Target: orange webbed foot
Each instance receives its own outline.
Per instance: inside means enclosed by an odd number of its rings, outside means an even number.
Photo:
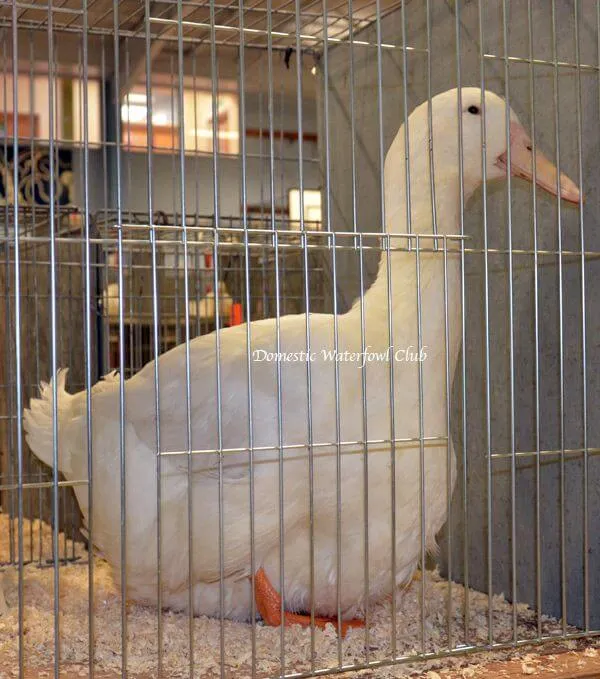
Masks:
[[[255,574],[255,598],[257,609],[266,624],[272,626],[281,626],[281,597],[272,585],[262,567]],[[307,627],[311,626],[311,616],[284,611],[283,625],[287,626],[297,624]],[[341,621],[341,632],[344,637],[351,627],[364,627],[364,621],[357,619]],[[324,629],[329,622],[337,629],[337,618],[314,617],[315,626]]]

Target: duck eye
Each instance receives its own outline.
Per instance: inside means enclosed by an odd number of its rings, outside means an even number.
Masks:
[[[479,107],[475,106],[476,105],[472,105],[468,107],[467,111],[472,114],[475,115],[479,114],[480,110]]]

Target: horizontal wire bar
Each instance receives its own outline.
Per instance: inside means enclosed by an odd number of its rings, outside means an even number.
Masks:
[[[563,454],[573,456],[586,454],[586,452],[590,455],[596,455],[600,454],[600,448],[579,448],[550,450],[530,451],[516,451],[514,457],[522,458],[542,456],[540,457],[561,455]],[[512,453],[508,452],[509,453],[492,453],[491,458],[494,459],[508,459],[513,457]]]
[[[103,141],[101,142],[89,142],[86,148],[99,151],[105,149],[118,147],[122,152],[147,155],[148,147],[144,145],[136,145],[123,142]],[[178,148],[167,146],[153,147],[152,154],[164,157],[171,157],[179,154]],[[48,146],[48,137],[22,136],[17,139],[23,144],[33,144],[39,146]],[[68,139],[57,139],[63,149],[85,150],[85,142]],[[184,151],[186,158],[202,158],[211,159],[211,152],[186,148]],[[246,152],[246,157],[259,160],[266,160],[270,158],[269,154],[254,152]],[[221,153],[222,160],[239,162],[241,156],[237,153]],[[275,155],[274,160],[289,163],[297,163],[299,159],[295,156],[283,156]],[[310,164],[321,163],[318,157],[306,156],[303,161]],[[314,140],[305,140],[302,144],[316,144]],[[60,206],[62,213],[63,206]]]
[[[593,71],[600,71],[600,66],[596,65],[563,61],[558,61],[538,59],[532,59],[525,57],[518,57],[493,54],[489,53],[484,55],[484,58],[491,60],[498,60],[525,64],[564,68],[569,68]]]
[[[47,12],[50,8],[54,13],[70,14],[83,15],[83,10],[64,6],[53,5],[51,4],[37,5],[33,3],[13,2],[10,0],[0,0],[0,6],[15,7],[18,9],[30,10]]]
[[[581,632],[556,635],[550,634],[530,639],[521,639],[509,642],[497,642],[492,644],[478,645],[463,645],[450,649],[432,652],[398,656],[392,658],[361,663],[341,664],[325,668],[316,668],[307,672],[285,673],[285,679],[307,679],[314,676],[337,675],[353,671],[359,671],[387,667],[415,662],[422,662],[466,655],[518,648],[535,647],[551,642],[590,639],[600,637],[600,630],[594,630],[590,632]]]
[[[421,240],[448,241],[459,241],[467,240],[469,236],[458,234],[433,234],[401,233],[341,231],[322,230],[316,231],[306,230],[307,234],[319,237],[327,237],[333,239],[348,237],[357,240],[369,237],[375,237],[389,240],[402,238],[417,242]],[[151,229],[156,231],[167,230],[192,230],[212,232],[221,234],[230,232],[239,234],[242,230],[238,227],[210,226],[182,226],[158,224],[141,224],[123,223],[113,225],[113,228],[134,229]],[[290,234],[291,230],[275,230],[268,228],[261,229],[253,228],[247,228],[242,231],[249,234],[286,236]],[[305,233],[301,231],[295,231],[296,234]]]
[[[158,454],[164,457],[172,457],[188,455],[211,455],[218,454],[229,455],[253,452],[279,452],[279,446],[256,446],[252,448],[244,447],[217,449],[194,449],[190,451],[162,451]],[[53,481],[47,482],[29,482],[22,484],[0,484],[0,491],[18,490],[20,488],[27,490],[53,488]],[[528,458],[556,456],[562,454],[563,450],[554,450],[550,449],[538,451],[516,451],[514,457],[519,458]],[[339,443],[340,447],[350,447],[370,445],[391,445],[391,439],[371,439],[367,440],[345,441]],[[565,455],[571,456],[583,455],[586,451],[590,455],[600,455],[600,448],[574,448],[564,450]],[[59,487],[73,487],[87,484],[88,480],[75,480],[71,481],[59,481]],[[447,436],[423,436],[424,443],[442,443],[447,442]],[[421,442],[418,437],[394,438],[395,444],[415,444]],[[299,450],[307,449],[307,444],[284,444],[280,450]],[[338,442],[323,442],[311,444],[314,449],[338,446]],[[491,458],[495,460],[509,459],[513,457],[512,453],[492,453]],[[352,451],[348,454],[363,451]]]
[[[295,41],[297,36],[297,32],[275,31],[268,31],[264,29],[248,28],[241,28],[234,26],[221,24],[213,26],[217,31],[240,32],[263,36],[270,36],[278,38],[288,38]],[[398,45],[390,43],[382,43],[380,47],[387,49],[426,54],[427,50],[422,48]],[[300,33],[298,36],[301,40],[307,40],[319,44],[323,44],[324,40],[321,30],[318,35],[304,34]],[[181,23],[185,26],[210,30],[212,26],[208,23],[185,20]],[[153,23],[169,25],[177,25],[177,20],[164,18],[150,17],[150,22]],[[327,36],[326,40],[329,43],[350,45],[349,39]],[[377,47],[377,43],[353,39],[352,44],[356,46],[362,46]],[[249,46],[249,43],[244,43],[245,47]]]
[[[286,10],[284,5],[270,10],[271,15],[279,17],[285,16],[288,20],[294,19],[296,14],[294,10]],[[251,6],[244,7],[244,14],[250,14],[254,13],[265,15],[270,11],[263,5],[259,4],[255,4]],[[304,18],[321,19],[322,13],[314,11],[310,11],[307,7],[303,7],[300,15]],[[194,7],[197,9],[206,9],[210,6],[204,2],[195,2],[185,1],[181,3],[185,7]],[[222,10],[231,10],[233,4],[216,3],[211,3],[217,11]],[[161,4],[176,6],[178,0],[161,0]],[[370,22],[366,19],[362,21]],[[346,18],[344,17],[335,17],[338,18]]]
[[[54,560],[50,558],[46,558],[42,564],[37,558],[35,559],[26,559],[22,562],[23,566],[34,566],[38,569],[49,569],[54,567]],[[89,561],[88,560],[78,556],[70,557],[59,557],[59,565],[71,564],[69,565],[88,565]],[[18,565],[18,562],[14,561],[0,561],[0,567],[4,568]],[[66,537],[67,543],[76,543],[75,539],[71,537]]]
[[[383,247],[379,246],[330,244],[323,245],[311,243],[280,243],[276,246],[269,243],[249,243],[248,247],[252,249],[280,251],[285,250],[300,250],[304,249],[321,251],[326,250],[369,251],[386,252],[384,251],[413,253],[414,249],[409,246],[397,246]],[[244,249],[244,242],[221,242],[218,246],[220,251]],[[147,241],[142,241],[134,239],[122,239],[123,245],[145,246],[150,250],[151,244]],[[19,242],[32,243],[49,243],[48,238],[32,236],[22,238]],[[182,246],[182,240],[164,239],[156,242],[158,246]],[[97,244],[115,245],[115,241],[111,239],[90,238],[88,243]],[[206,248],[208,242],[204,241],[196,242],[188,241],[189,248]],[[419,247],[419,252],[424,253],[431,253],[440,255],[443,251],[439,249]],[[80,242],[64,237],[56,237],[54,242],[74,244]],[[459,254],[459,250],[448,248],[447,252]],[[58,263],[57,266],[77,266],[73,264]],[[6,241],[5,237],[0,239],[0,244]],[[306,232],[311,234],[316,232]]]
[[[0,491],[13,491],[21,489],[28,490],[39,489],[54,488],[55,486],[54,482],[52,481],[28,482],[21,485],[17,483],[0,485]],[[87,485],[89,481],[85,480],[75,480],[71,481],[58,481],[58,488],[70,488],[78,486]]]
[[[272,243],[262,242],[248,243],[249,248],[253,249],[307,249],[318,250],[387,251],[387,246],[331,243],[324,244],[308,243],[278,243],[277,248]],[[562,259],[575,258],[580,262],[581,257],[588,260],[600,259],[600,252],[589,250],[540,250],[514,249],[511,254],[521,256],[561,257]],[[338,238],[338,236],[359,240],[358,232],[341,232],[309,230],[305,231],[269,229],[248,229],[247,232],[270,237],[275,233],[285,236],[301,239],[305,233],[308,236]],[[240,234],[246,232],[238,227],[204,227],[188,226],[184,227],[155,225],[146,226],[125,224],[114,228],[143,228],[148,230],[177,231],[201,231],[219,233],[227,232]],[[365,232],[361,234],[365,238],[380,238],[384,240],[400,238],[412,240],[417,234],[388,234],[381,232]],[[453,243],[459,240],[467,240],[470,236],[422,234],[419,239],[447,240]],[[24,235],[19,238],[19,243],[44,244],[50,243],[49,237]],[[122,240],[123,245],[151,248],[151,241],[131,238]],[[243,240],[233,242],[220,242],[218,248],[222,250],[241,249],[245,247]],[[74,245],[85,242],[78,237],[57,236],[54,242]],[[160,246],[182,246],[182,239],[165,238],[155,241]],[[388,247],[391,252],[415,252],[415,245],[396,245]],[[89,243],[116,246],[116,240],[111,238],[89,238]],[[443,255],[445,248],[420,246],[418,251]],[[211,241],[187,241],[190,248],[205,248],[211,245]],[[511,251],[504,249],[488,248],[487,255],[510,255]],[[477,248],[463,248],[466,255],[485,255],[487,251]],[[14,237],[0,236],[0,244],[6,244],[12,251],[14,244]],[[80,266],[67,262],[58,262],[59,267]],[[460,254],[460,249],[446,247],[446,252]],[[39,265],[43,260],[35,260]],[[100,269],[105,265],[97,264]],[[10,260],[9,264],[13,264],[15,260]]]
[[[276,445],[268,446],[240,447],[217,449],[193,449],[189,451],[161,451],[160,456],[204,455],[221,454],[234,454],[254,452],[275,452],[289,450],[302,450],[308,448],[308,444],[283,444],[282,446]],[[391,445],[392,439],[369,439],[365,441],[363,440],[336,442],[338,441],[329,442],[311,443],[311,448],[339,447],[347,447],[373,445]],[[404,444],[419,443],[421,439],[418,437],[394,438],[394,444]],[[423,441],[428,443],[433,442],[438,442],[443,443],[447,442],[447,437],[443,435],[423,437]]]

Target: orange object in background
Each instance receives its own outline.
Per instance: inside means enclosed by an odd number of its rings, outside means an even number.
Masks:
[[[242,304],[238,302],[234,302],[232,305],[230,317],[230,326],[240,325],[243,321],[243,313]]]

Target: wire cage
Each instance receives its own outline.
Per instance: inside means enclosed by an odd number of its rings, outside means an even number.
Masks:
[[[143,213],[126,214],[124,223],[118,225],[124,235],[120,247],[114,237],[117,215],[105,211],[90,218],[92,233],[90,253],[90,297],[86,297],[84,270],[85,239],[82,213],[76,208],[68,207],[58,211],[56,241],[57,316],[60,320],[56,334],[60,363],[70,367],[69,382],[76,391],[84,388],[86,371],[77,357],[85,353],[83,319],[88,310],[92,313],[90,369],[95,380],[115,369],[130,377],[154,357],[153,336],[155,312],[160,320],[157,329],[160,354],[183,342],[189,333],[189,339],[215,330],[216,325],[230,327],[249,315],[255,319],[274,316],[276,303],[274,250],[263,218],[249,218],[244,231],[239,218],[223,219],[218,247],[215,243],[214,218],[186,215],[185,227],[193,236],[193,246],[188,243],[188,263],[185,267],[181,242],[181,215],[157,214],[153,220]],[[28,347],[24,355],[24,389],[34,397],[50,363],[48,334],[50,305],[48,211],[46,207],[18,208],[18,224],[25,242],[18,261],[21,269],[19,297],[23,310],[20,326],[24,344]],[[278,249],[279,297],[280,314],[297,313],[302,309],[304,290],[300,237],[291,232]],[[34,456],[26,455],[25,479],[30,486],[25,499],[26,516],[52,522],[50,477]],[[75,560],[72,539],[78,537],[79,511],[67,483],[60,491],[59,522],[67,537],[62,558]],[[5,286],[4,315],[11,333],[15,333],[14,296],[15,255],[5,238],[2,279]],[[17,515],[16,461],[13,455],[4,454],[2,472],[5,505],[10,519]],[[315,312],[324,308],[324,280],[321,253],[312,252],[308,259],[311,270],[309,294]],[[40,564],[51,558],[51,548],[42,539],[41,525],[36,526],[39,536],[34,540],[34,525],[29,523],[28,562],[37,559]],[[7,388],[5,399],[5,453],[14,447],[16,407]],[[17,563],[17,538],[13,523],[9,523],[9,563]],[[10,350],[6,357],[6,385],[14,384],[12,357]],[[153,224],[157,259],[153,266],[149,230]],[[15,222],[13,207],[5,208],[8,225]],[[188,309],[186,315],[184,285],[186,272],[188,276]],[[153,295],[153,272],[156,276],[157,295]],[[159,309],[153,310],[153,300],[159,299]],[[124,365],[118,349],[124,347]],[[36,339],[31,343],[24,341],[28,336]],[[246,269],[248,273],[248,289],[246,293]]]
[[[23,357],[23,383],[27,393],[34,394],[48,365],[49,331],[47,321],[50,302],[48,226],[50,222],[48,207],[21,207],[5,206],[4,211],[4,232],[2,278],[4,294],[2,299],[3,315],[6,331],[5,340],[16,332],[14,302],[15,256],[8,244],[8,228],[17,221],[27,242],[18,263],[21,270],[19,300],[23,312],[19,328],[27,348]],[[60,244],[57,249],[57,277],[59,291],[56,298],[60,317],[74,330],[73,334],[61,333],[57,338],[57,347],[61,360],[73,365],[73,384],[83,386],[83,372],[74,357],[83,352],[83,346],[78,331],[82,331],[82,311],[85,301],[83,289],[82,247],[80,239],[81,227],[81,214],[76,208],[65,207],[55,217],[57,234]],[[2,507],[11,519],[17,515],[16,472],[16,459],[11,453],[15,445],[15,408],[14,395],[10,385],[14,385],[14,343],[9,341],[5,343],[6,353],[2,366],[3,381],[3,442],[1,474],[3,490]],[[52,520],[52,500],[48,482],[49,476],[33,456],[27,456],[23,473],[31,488],[25,492],[24,501],[28,518],[42,520],[49,524]],[[72,539],[75,537],[79,513],[69,488],[61,488],[59,501],[65,538],[62,543],[61,560],[74,559]],[[51,547],[43,540],[41,523],[29,523],[27,560],[43,565],[52,557]],[[12,521],[8,525],[7,553],[3,553],[3,560],[17,563],[16,534]],[[26,337],[34,338],[31,343],[25,341]]]
[[[598,354],[598,124],[600,120],[600,2],[582,0],[461,2],[392,0],[211,2],[200,0],[62,0],[54,2],[0,0],[0,272],[3,357],[0,366],[0,673],[68,672],[92,676],[305,677],[366,670],[383,677],[454,668],[519,654],[524,674],[543,673],[547,663],[535,648],[588,648],[577,660],[594,676],[600,626],[599,495]],[[520,150],[512,141],[522,139],[533,165],[507,172]],[[455,89],[453,106],[436,115],[437,95]],[[511,107],[500,109],[481,90],[498,93]],[[409,118],[422,126],[415,138],[407,131]]]
[[[125,338],[127,374],[134,374],[153,358],[152,331],[154,321],[152,273],[157,272],[157,286],[160,308],[160,353],[181,344],[189,328],[189,339],[214,331],[217,325],[216,311],[218,303],[219,327],[229,327],[248,317],[256,319],[274,317],[278,298],[280,314],[301,313],[304,303],[304,270],[299,236],[291,233],[275,254],[265,219],[260,217],[247,218],[245,228],[239,217],[222,218],[216,243],[214,218],[191,215],[182,220],[180,215],[159,214],[152,220],[144,213],[128,214],[122,225],[123,240],[120,259],[119,248],[114,238],[116,215],[101,214],[95,223],[101,239],[102,276],[102,308],[99,313],[103,326],[106,372],[119,367],[120,321],[119,273],[123,272]],[[312,252],[309,257],[310,277],[308,294],[315,311],[323,311],[325,304],[324,266],[320,254]],[[189,235],[186,269],[181,234],[184,227]],[[157,261],[153,266],[151,224],[154,228]],[[185,274],[188,278],[188,308],[186,321],[185,298]],[[285,220],[275,224],[277,230],[289,230]],[[277,296],[275,277],[276,268],[280,283]]]

